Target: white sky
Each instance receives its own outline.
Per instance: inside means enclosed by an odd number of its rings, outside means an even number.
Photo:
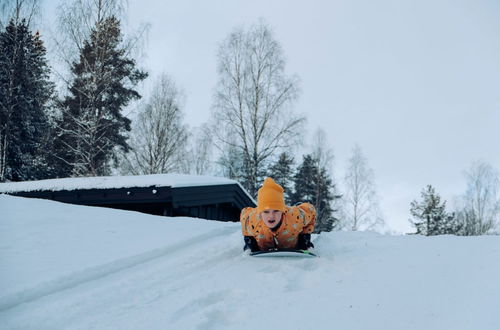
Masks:
[[[211,101],[216,79],[216,52],[218,44],[237,26],[254,24],[261,17],[271,26],[287,57],[286,73],[300,76],[302,93],[294,110],[308,117],[308,138],[320,126],[326,131],[336,157],[334,172],[337,180],[342,178],[345,165],[355,142],[360,145],[375,173],[382,209],[391,228],[398,231],[409,231],[409,204],[427,184],[432,184],[448,203],[466,188],[462,173],[475,160],[485,160],[500,170],[500,128],[500,2],[495,0],[457,0],[383,1],[361,0],[315,1],[254,1],[233,0],[217,1],[177,1],[129,0],[129,24],[136,27],[142,22],[150,23],[151,27],[142,64],[154,78],[161,72],[170,73],[186,94],[185,117],[190,126],[198,126],[209,119]],[[44,16],[49,23],[58,0],[46,0]]]

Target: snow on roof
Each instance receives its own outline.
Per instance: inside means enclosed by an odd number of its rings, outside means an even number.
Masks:
[[[173,188],[182,187],[234,184],[239,184],[237,181],[220,177],[192,175],[178,174],[156,174],[152,175],[128,176],[86,177],[54,179],[34,181],[0,183],[0,193],[9,193],[35,191],[54,191],[69,190],[92,189],[127,188],[136,187],[148,187],[152,186],[159,187],[164,187],[168,186]]]

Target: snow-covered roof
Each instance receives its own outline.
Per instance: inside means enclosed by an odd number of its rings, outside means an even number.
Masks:
[[[210,176],[189,175],[181,174],[156,174],[152,175],[128,176],[86,177],[53,179],[34,181],[0,183],[0,193],[10,193],[36,191],[51,191],[91,189],[105,189],[120,188],[143,187],[173,187],[171,188],[183,187],[216,185],[239,184],[237,181],[226,178]]]

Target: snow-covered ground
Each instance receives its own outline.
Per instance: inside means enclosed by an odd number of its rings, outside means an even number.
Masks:
[[[321,257],[312,259],[282,258],[253,258],[242,254],[241,225],[188,218],[167,218],[117,210],[70,205],[53,202],[0,195],[0,329],[335,329],[427,329],[499,329],[500,275],[500,236],[456,237],[385,236],[372,233],[348,232],[325,233],[315,238],[316,250]]]

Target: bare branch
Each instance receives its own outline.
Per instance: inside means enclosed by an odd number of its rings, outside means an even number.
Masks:
[[[379,228],[384,225],[378,202],[378,198],[375,189],[373,170],[368,167],[366,158],[364,156],[360,147],[357,144],[353,149],[352,156],[349,160],[346,174],[344,178],[344,186],[345,192],[343,196],[343,218],[344,226],[352,230],[369,230]]]
[[[188,135],[187,129],[182,123],[182,111],[183,95],[176,86],[172,79],[168,75],[164,74],[160,76],[155,85],[147,103],[140,113],[133,128],[131,142],[132,151],[130,156],[126,156],[128,160],[125,171],[135,174],[150,174],[165,173],[185,169],[183,162],[187,154],[186,151]]]
[[[241,162],[245,168],[245,180],[246,187],[252,195],[256,192],[261,174],[269,157],[283,149],[290,148],[297,141],[296,137],[300,135],[302,131],[300,126],[306,121],[303,117],[297,117],[290,111],[284,112],[296,99],[298,94],[297,79],[289,79],[284,72],[285,63],[281,48],[278,42],[274,39],[270,30],[264,23],[260,22],[246,31],[240,28],[231,33],[225,41],[220,45],[218,53],[218,67],[219,79],[215,93],[213,109],[216,147],[220,150],[241,150]]]
[[[469,170],[464,173],[467,181],[467,189],[464,195],[460,198],[457,215],[464,226],[464,235],[481,235],[491,233],[498,228],[500,221],[500,174],[489,164],[484,162],[476,161],[471,166]]]

